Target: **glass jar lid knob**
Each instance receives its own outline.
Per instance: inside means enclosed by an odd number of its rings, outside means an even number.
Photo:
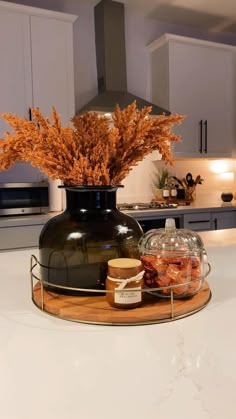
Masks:
[[[165,229],[172,229],[170,230],[176,229],[175,219],[171,218],[167,218],[165,222]]]

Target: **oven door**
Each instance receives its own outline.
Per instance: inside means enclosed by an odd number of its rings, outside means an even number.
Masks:
[[[175,219],[176,228],[182,228],[183,221],[181,216],[173,216],[170,214],[169,216],[155,217],[137,217],[136,219],[139,223],[142,228],[144,233],[152,229],[164,228],[165,226],[166,217],[167,218],[171,218]]]

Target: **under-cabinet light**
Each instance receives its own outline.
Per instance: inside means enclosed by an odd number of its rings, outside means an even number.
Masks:
[[[211,172],[215,173],[220,174],[227,172],[231,172],[229,171],[232,170],[232,162],[229,160],[214,160],[210,161],[210,168]]]

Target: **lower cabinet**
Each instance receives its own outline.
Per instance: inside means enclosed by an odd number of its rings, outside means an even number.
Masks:
[[[225,211],[223,212],[213,212],[211,213],[212,225],[212,230],[227,229],[236,227],[236,212],[234,211]]]
[[[194,231],[198,231],[211,230],[211,213],[209,212],[204,212],[200,213],[184,214],[184,227],[185,229],[189,229]]]
[[[176,227],[183,227],[183,228],[195,231],[203,231],[236,228],[236,207],[234,211],[217,211],[191,212],[173,216],[176,220]],[[34,224],[10,226],[0,226],[0,251],[19,249],[35,247],[38,247],[40,233],[45,223],[43,222],[40,224]],[[142,218],[141,224],[145,224],[144,232],[152,228],[159,228],[164,227],[166,216],[162,216],[154,220],[149,217],[148,221]]]
[[[222,211],[212,212],[199,212],[188,214],[184,214],[184,228],[189,229],[195,231],[199,231],[216,230],[234,228],[236,227],[236,211]]]
[[[4,227],[0,228],[0,250],[4,250],[25,248],[32,247],[38,247],[39,237],[41,231],[44,225],[23,225],[25,226],[8,227]]]

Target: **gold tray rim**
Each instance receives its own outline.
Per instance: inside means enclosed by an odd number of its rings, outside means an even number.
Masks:
[[[157,319],[147,320],[136,322],[105,322],[99,321],[83,320],[54,314],[44,308],[40,307],[36,302],[32,294],[32,301],[37,308],[41,311],[55,318],[56,318],[76,323],[95,325],[104,326],[140,326],[156,324],[167,323],[185,318],[190,316],[200,311],[206,307],[209,303],[212,297],[212,293],[209,286],[209,292],[210,290],[209,296],[206,302],[199,307],[184,314],[176,315],[174,317],[170,317],[163,319]]]

